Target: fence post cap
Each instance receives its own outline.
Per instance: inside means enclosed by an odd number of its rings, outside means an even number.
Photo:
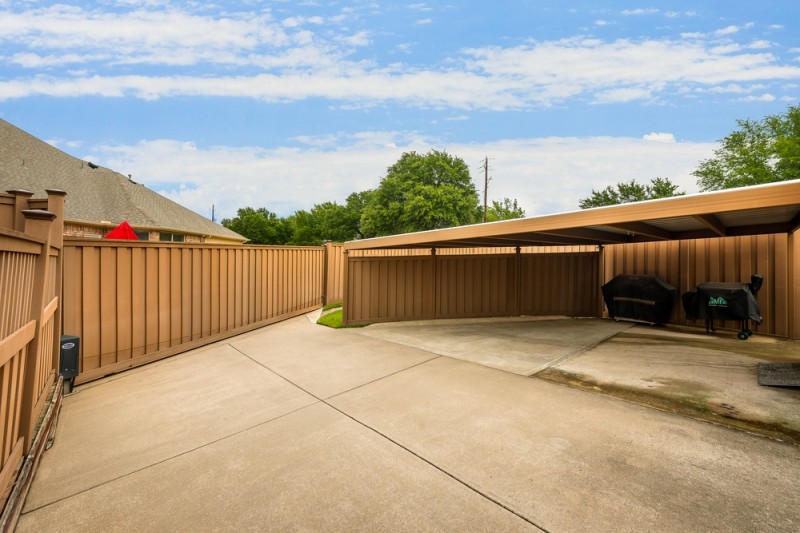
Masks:
[[[57,215],[49,211],[44,210],[40,209],[28,209],[20,211],[26,219],[45,220],[51,220],[55,219]]]
[[[12,189],[5,191],[9,194],[11,194],[15,196],[19,196],[32,197],[34,193],[30,191],[28,191],[24,189]]]
[[[45,191],[48,195],[61,196],[66,196],[67,192],[63,190],[57,189],[45,189]]]

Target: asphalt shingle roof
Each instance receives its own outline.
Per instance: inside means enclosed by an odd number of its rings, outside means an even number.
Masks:
[[[46,196],[45,189],[60,189],[67,192],[65,203],[65,220],[70,222],[97,224],[104,222],[118,224],[124,220],[136,228],[206,235],[221,238],[242,241],[247,240],[238,234],[184,207],[117,172],[76,158],[0,119],[0,192],[15,189],[23,189],[34,193],[34,197],[39,198]]]

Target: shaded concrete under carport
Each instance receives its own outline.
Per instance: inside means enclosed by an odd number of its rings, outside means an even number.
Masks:
[[[366,336],[355,330],[329,330],[300,317],[81,387],[65,399],[54,447],[45,453],[19,524],[19,531],[209,530],[514,531],[605,531],[692,530],[715,531],[792,530],[800,520],[795,498],[800,491],[800,448],[645,407]]]
[[[360,334],[487,366],[522,375],[531,375],[590,348],[632,326],[634,324],[600,319],[570,319],[559,316],[542,317],[515,317],[414,321],[376,324],[357,330]]]
[[[397,343],[507,371],[608,394],[623,399],[800,444],[800,388],[761,387],[756,379],[758,362],[783,361],[800,362],[800,343],[756,334],[746,341],[737,340],[735,332],[721,331],[709,336],[700,328],[660,327],[601,319],[575,319],[554,316],[480,319],[438,320],[376,324],[357,330],[360,334]]]

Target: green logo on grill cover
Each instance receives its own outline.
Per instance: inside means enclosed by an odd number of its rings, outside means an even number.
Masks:
[[[710,297],[709,300],[708,305],[711,306],[723,307],[727,307],[728,303],[726,299],[724,297],[720,296],[721,297]]]

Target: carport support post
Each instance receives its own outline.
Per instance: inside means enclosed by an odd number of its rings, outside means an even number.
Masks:
[[[796,227],[788,233],[788,248],[787,252],[788,264],[788,285],[787,290],[789,303],[787,307],[788,315],[788,339],[797,340],[800,335],[800,326],[798,322],[800,315],[798,307],[800,306],[800,259],[798,256],[800,249],[797,242],[798,234],[800,227]]]
[[[521,265],[521,247],[517,246],[515,250],[515,316],[520,316],[521,313],[522,278]]]
[[[342,254],[343,252],[344,258],[342,268],[342,320],[344,325],[349,324],[348,317],[349,300],[351,300],[348,290],[349,290],[349,250],[343,249]]]
[[[601,288],[605,281],[605,260],[604,245],[600,244],[598,247],[598,277],[597,275],[598,284],[595,292],[595,296],[597,299],[597,318],[603,318],[604,306],[604,301],[601,292]]]
[[[439,295],[438,284],[439,280],[438,271],[438,259],[436,253],[436,248],[431,248],[432,274],[432,285],[431,283],[433,294],[431,300],[433,307],[431,311],[431,318],[436,318],[439,310]]]

